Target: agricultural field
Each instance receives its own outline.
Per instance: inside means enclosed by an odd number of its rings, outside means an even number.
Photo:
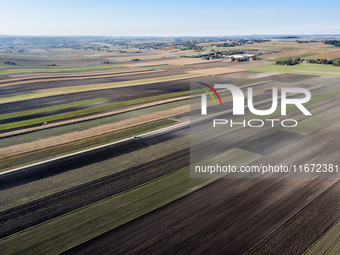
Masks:
[[[298,43],[292,40],[274,39],[257,43],[241,43],[234,47],[211,47],[221,41],[179,40],[171,38],[129,39],[89,39],[75,43],[72,38],[67,41],[48,41],[40,44],[9,46],[5,42],[0,46],[0,251],[5,254],[90,254],[110,252],[115,254],[210,253],[227,251],[231,254],[301,254],[306,251],[312,254],[320,250],[320,243],[331,241],[336,245],[330,233],[337,232],[340,207],[336,194],[339,189],[339,180],[318,178],[286,179],[236,178],[232,173],[230,178],[190,178],[191,159],[203,163],[218,158],[237,166],[253,164],[274,164],[279,161],[288,164],[301,164],[301,158],[306,161],[321,160],[325,152],[329,152],[327,160],[334,164],[338,163],[340,113],[338,104],[340,97],[339,93],[340,67],[320,64],[275,65],[273,61],[295,58],[340,58],[340,48],[328,46],[321,42]],[[192,118],[201,116],[201,91],[197,88],[191,91],[190,84],[231,84],[246,92],[251,86],[258,109],[270,109],[272,88],[304,87],[312,92],[312,99],[304,105],[314,114],[309,119],[293,106],[288,106],[286,119],[295,118],[305,128],[290,129],[279,126],[256,129],[238,127],[225,130],[218,134],[202,132],[207,125],[202,119],[192,122]],[[212,100],[207,103],[209,113],[238,121],[254,119],[248,108],[242,118],[232,116],[233,98],[229,90],[220,90],[224,112],[220,113]],[[199,56],[219,51],[260,51],[259,60],[235,62],[221,58],[205,59]],[[280,118],[280,107],[270,115],[256,117],[257,119]],[[198,130],[200,141],[191,144],[191,128]],[[328,207],[327,213],[319,209]]]
[[[296,65],[289,66],[275,65],[270,65],[259,67],[251,68],[248,70],[253,71],[265,72],[282,73],[301,74],[310,75],[323,76],[340,77],[340,68],[336,66],[330,65],[308,64],[300,64]]]

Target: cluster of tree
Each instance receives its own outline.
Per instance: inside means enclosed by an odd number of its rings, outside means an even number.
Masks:
[[[324,42],[325,44],[332,45],[339,47],[340,47],[340,41],[338,40],[328,40]]]
[[[295,65],[299,63],[300,61],[300,59],[293,59],[295,60],[291,59],[287,59],[289,60],[282,60],[276,61],[276,65],[288,65],[286,66],[291,65]]]
[[[132,59],[132,61],[139,61],[139,59]]]
[[[310,58],[309,63],[322,64],[330,64],[330,65],[334,63],[332,62],[334,61],[325,59],[321,59],[313,60],[315,59],[311,59]]]
[[[283,60],[276,61],[276,65],[293,65],[304,62],[315,64],[322,64],[329,65],[340,66],[340,61],[334,62],[332,60],[322,59],[316,59],[318,60],[310,59],[306,59],[308,60],[298,58],[297,59],[293,59]]]
[[[297,40],[295,41],[301,44],[304,43],[318,43],[321,41],[315,40],[308,40],[310,41],[306,40]]]
[[[101,61],[102,64],[110,64],[110,61]]]
[[[187,41],[185,41],[182,45],[182,47],[186,49],[187,50],[191,50],[195,48],[196,44],[195,42]]]
[[[165,47],[169,47],[170,46],[166,43],[162,42],[142,42],[140,43],[135,43],[131,44],[131,47],[141,49],[161,49]],[[172,46],[174,45],[169,45]]]
[[[9,61],[5,61],[4,64],[7,65],[17,65],[13,62]]]

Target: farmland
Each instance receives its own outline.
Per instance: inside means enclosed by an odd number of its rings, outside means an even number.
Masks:
[[[340,77],[340,68],[330,65],[307,64],[306,64],[299,64],[297,65],[289,66],[271,65],[259,67],[251,68],[248,70],[253,71],[266,72],[281,73],[302,74],[310,75],[325,76]]]
[[[293,66],[274,65],[273,61],[295,58],[340,58],[340,48],[325,45],[321,40],[299,43],[291,39],[275,39],[245,42],[235,39],[233,47],[218,47],[226,42],[195,39],[178,41],[172,38],[144,39],[129,39],[101,41],[97,38],[92,41],[81,41],[78,46],[72,42],[49,39],[35,46],[18,45],[9,47],[5,42],[0,47],[0,248],[4,254],[105,254],[162,254],[166,253],[235,254],[299,254],[323,250],[319,243],[335,242],[333,238],[338,228],[340,205],[336,196],[339,189],[339,178],[314,178],[316,173],[304,178],[295,178],[291,172],[287,178],[267,178],[239,178],[236,173],[229,173],[221,178],[190,178],[190,164],[203,164],[219,159],[226,165],[299,165],[316,161],[339,165],[339,90],[340,66],[301,63]],[[232,116],[233,98],[229,91],[217,90],[222,99],[217,107],[212,100],[207,101],[208,115],[201,119],[200,90],[196,87],[200,84],[232,84],[245,92],[251,86],[257,109],[270,109],[272,102],[271,88],[306,88],[312,93],[312,99],[304,105],[314,116],[305,116],[296,106],[288,105],[286,119],[296,119],[300,125],[294,129],[280,126],[256,128],[238,126],[231,128],[217,127],[218,132],[206,130],[213,117],[243,122],[253,119],[280,118],[280,106],[269,116],[255,116],[245,107],[245,116]],[[260,59],[235,62],[217,56],[217,51],[224,51],[219,56],[233,52],[255,52]]]

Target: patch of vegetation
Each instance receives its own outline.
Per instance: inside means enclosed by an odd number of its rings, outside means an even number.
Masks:
[[[287,66],[291,65],[295,65],[299,63],[300,63],[300,59],[294,59],[294,60],[290,58],[291,59],[285,60],[276,61],[276,63],[274,64],[279,65],[283,65]]]
[[[323,43],[330,45],[333,45],[337,47],[340,47],[340,40],[328,40]]]
[[[325,59],[321,59],[313,60],[315,59],[310,59],[309,61],[308,59],[308,63],[315,64],[327,64],[331,65],[334,63],[332,62],[334,61]]]
[[[102,102],[107,101],[107,99],[99,98],[95,99],[94,99],[82,101],[66,104],[59,105],[48,107],[41,108],[30,110],[12,113],[4,114],[0,115],[0,120],[14,118],[25,116],[42,113],[58,110],[65,109],[73,107],[81,106]]]
[[[6,65],[16,65],[14,62],[6,61],[3,63]]]
[[[132,61],[139,61],[139,59],[132,59]]]

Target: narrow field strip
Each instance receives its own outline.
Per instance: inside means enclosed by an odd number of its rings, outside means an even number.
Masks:
[[[179,101],[183,101],[190,98],[189,94],[188,96],[184,96],[172,98],[161,100],[155,101],[153,102],[140,104],[126,108],[116,110],[108,112],[100,113],[97,114],[79,118],[52,123],[49,123],[45,125],[36,127],[22,129],[8,132],[1,134],[0,133],[0,138],[4,138],[10,136],[23,134],[34,131],[37,131],[49,128],[61,126],[69,124],[74,124],[78,122],[88,121],[93,120],[100,118],[107,117],[119,114],[123,114],[125,113],[143,109],[145,108],[154,107],[168,103]]]
[[[312,116],[308,118],[301,121],[297,127],[289,131],[303,135],[307,135],[312,133],[313,132],[323,128],[334,122],[338,120],[340,120],[340,106],[338,106]],[[283,130],[289,130],[289,128],[283,128]]]
[[[318,255],[323,254],[332,255],[336,255],[340,254],[340,219],[338,219],[317,241],[310,247],[307,250],[303,255]]]
[[[52,75],[37,75],[14,78],[11,78],[0,80],[0,84],[13,82],[22,81],[33,79],[38,79],[36,80],[43,79],[63,78],[84,77],[90,77],[100,75],[120,74],[134,72],[141,72],[146,71],[146,70],[134,68],[132,69],[124,68],[126,69],[112,71],[100,72],[92,71],[94,72],[83,72],[71,73],[62,74],[64,73],[59,73]]]
[[[159,70],[146,70],[143,72],[139,72],[141,71],[136,72],[120,73],[108,74],[102,75],[80,76],[82,77],[63,77],[59,78],[43,79],[35,79],[23,81],[19,81],[8,83],[2,83],[1,82],[0,87],[4,87],[18,85],[34,83],[49,82],[63,81],[70,80],[81,80],[90,79],[105,78],[110,77],[125,76],[142,74],[146,74],[163,72],[165,71]]]
[[[247,79],[249,80],[245,80],[232,83],[231,84],[236,86],[243,85],[250,83],[256,82],[260,80],[257,79]]]
[[[154,79],[140,80],[130,82],[116,83],[112,83],[97,85],[96,86],[92,85],[81,87],[69,87],[68,89],[58,90],[52,90],[48,89],[33,93],[23,95],[0,98],[0,104],[12,102],[24,101],[34,99],[53,96],[60,95],[70,94],[89,91],[102,90],[109,89],[117,87],[122,87],[135,86],[149,84],[166,81],[172,81],[191,78],[192,77],[200,77],[200,74],[189,74],[187,75],[166,77]]]
[[[123,139],[134,136],[134,135],[149,132],[172,125],[178,123],[176,121],[168,119],[162,119],[160,120],[151,122],[131,127],[105,134],[100,135],[79,141],[72,141],[69,143],[54,147],[35,151],[25,154],[20,154],[16,156],[12,157],[6,157],[0,158],[0,166],[1,172],[9,168],[19,167],[24,165],[36,163],[40,161],[47,160],[52,158],[87,149]]]
[[[184,105],[178,104],[175,108],[147,113],[141,116],[139,115],[129,115],[128,119],[124,118],[119,118],[114,122],[112,124],[112,119],[106,122],[99,122],[97,126],[92,127],[85,123],[79,123],[82,125],[77,125],[78,123],[75,123],[76,127],[70,125],[72,129],[69,129],[69,126],[61,127],[62,129],[58,131],[58,135],[56,135],[56,130],[41,130],[46,131],[43,139],[41,133],[38,133],[32,140],[32,134],[27,134],[24,140],[20,140],[18,144],[18,137],[9,137],[11,145],[3,146],[0,150],[0,155],[3,157],[11,156],[34,151],[41,149],[69,143],[72,141],[79,141],[91,137],[119,130],[123,128],[131,127],[136,125],[136,123],[141,124],[166,118],[179,114],[187,112],[190,110],[190,106],[186,104]],[[169,108],[164,106],[163,109]]]
[[[142,164],[147,164],[147,163],[188,148],[189,138],[184,136],[150,146],[144,147],[139,150],[120,155],[106,160],[65,172],[59,175],[54,175],[39,180],[40,185],[36,185],[36,182],[32,182],[0,191],[1,197],[0,212],[35,201],[54,194],[62,192],[68,189],[74,189],[78,186],[115,174]],[[47,187],[43,189],[40,187]]]
[[[309,75],[320,76],[325,76],[340,77],[340,73],[324,72],[305,71],[297,70],[292,70],[291,73],[298,74],[307,75],[305,74]]]
[[[160,177],[165,176],[189,165],[189,148],[177,151],[155,160],[151,160],[144,164],[140,164],[122,171],[115,172],[109,175],[74,187],[34,201],[26,203],[21,206],[0,212],[0,239],[16,233],[67,213],[101,200],[130,190],[135,187],[142,185]]]
[[[59,105],[31,110],[24,111],[12,113],[4,114],[0,115],[0,120],[8,119],[13,118],[26,116],[35,114],[44,113],[46,112],[58,110],[65,109],[73,107],[82,106],[96,103],[103,102],[107,101],[107,99],[101,98],[96,98],[98,99],[93,99],[89,100],[81,101],[73,103]]]
[[[335,223],[339,216],[339,211],[338,194],[340,190],[339,182],[336,182],[324,192],[317,197],[291,218],[277,229],[263,241],[251,250],[248,254],[254,255],[269,254],[302,254],[306,255],[335,254],[333,255],[339,254],[339,239],[340,227],[339,220]],[[327,229],[326,233],[323,232]]]
[[[266,72],[283,73],[297,73],[301,72],[301,74],[310,75],[328,76],[332,76],[339,77],[340,75],[340,67],[335,66],[331,65],[315,64],[299,64],[290,66],[276,65],[272,64],[274,65],[270,65],[257,67],[247,69],[247,70],[252,71]]]
[[[1,131],[28,126],[39,124],[46,122],[55,121],[70,118],[72,118],[84,115],[96,113],[104,111],[111,110],[122,107],[143,103],[159,100],[176,97],[190,94],[190,91],[183,91],[185,92],[180,92],[150,97],[139,99],[132,100],[123,102],[100,106],[81,110],[74,111],[60,114],[44,117],[21,121],[0,125],[0,131]]]
[[[0,71],[0,75],[16,74],[23,73],[50,73],[69,72],[76,72],[89,71],[102,70],[109,69],[126,68],[122,66],[101,66],[99,67],[90,67],[70,68],[63,68],[57,69],[59,68],[41,69],[9,69]]]
[[[137,84],[147,84],[151,83],[167,81],[172,80],[177,80],[186,79],[191,77],[200,76],[200,74],[195,73],[197,74],[190,74],[175,76],[171,76],[163,77],[152,79],[147,79],[137,80],[119,83],[105,83],[93,85],[93,84],[88,85],[84,85],[81,87],[77,86],[65,87],[61,90],[50,89],[46,89],[38,90],[39,93],[50,92],[66,92],[71,91],[69,92],[78,91],[89,90],[96,89],[94,90],[109,88],[118,86],[121,87],[133,85]]]

